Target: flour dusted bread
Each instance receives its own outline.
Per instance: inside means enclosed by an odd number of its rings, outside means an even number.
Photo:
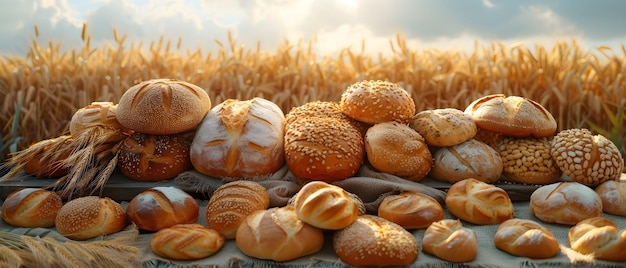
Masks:
[[[559,182],[546,185],[539,188],[532,193],[530,197],[530,208],[532,213],[540,220],[548,223],[556,223],[570,225],[574,225],[580,221],[588,218],[597,217],[602,214],[602,201],[595,191],[579,182],[567,182]]]
[[[444,219],[433,223],[425,230],[422,242],[422,249],[425,253],[433,255],[443,260],[451,262],[468,262],[476,259],[478,248],[477,237],[476,233],[472,230],[463,226],[460,220]]]
[[[395,121],[403,123],[408,123],[415,114],[415,103],[410,94],[398,84],[386,81],[374,80],[365,80],[353,84],[348,87],[341,96],[340,105],[341,111],[348,116],[358,121],[373,124],[391,121]]]
[[[128,220],[136,225],[139,229],[147,231],[157,231],[178,224],[188,224],[196,222],[199,212],[199,206],[197,201],[189,194],[173,186],[167,186],[165,187],[154,187],[144,191],[135,196],[129,203],[126,210]]]
[[[626,182],[622,181],[609,180],[609,181],[604,182],[596,187],[595,191],[599,196],[602,201],[603,212],[615,215],[626,216]]]
[[[456,145],[435,149],[433,156],[433,166],[429,174],[429,176],[437,180],[453,183],[469,178],[473,178],[488,183],[494,183],[500,179],[503,171],[503,165],[502,158],[498,152],[490,146],[482,142],[475,139],[470,139],[466,141]]]
[[[43,228],[55,226],[55,219],[58,212],[63,205],[61,197],[55,192],[39,188],[26,188],[17,190],[8,195],[2,204],[1,213],[2,218],[5,222],[14,226],[29,228],[43,227]]]
[[[503,189],[476,179],[469,178],[455,183],[448,190],[445,201],[446,206],[451,213],[461,219],[474,224],[497,224],[509,219],[513,218],[514,211],[512,202],[507,193]]]
[[[444,219],[444,214],[443,207],[433,198],[424,194],[416,192],[401,192],[403,193],[388,195],[383,199],[378,208],[378,216],[386,219],[398,224],[406,229],[418,229],[427,228],[431,223]]]
[[[152,235],[150,242],[150,248],[158,255],[167,259],[182,260],[195,260],[205,258],[214,254],[222,248],[226,240],[216,231],[199,224],[192,223],[190,224],[178,224],[161,230]]]
[[[593,217],[578,222],[575,226],[571,227],[568,233],[568,241],[572,249],[583,254],[593,254],[594,259],[622,262],[626,261],[626,230],[620,230],[618,226],[612,221],[603,217]]]
[[[560,251],[559,241],[555,237],[553,233],[547,228],[534,221],[526,219],[519,219],[515,218],[503,222],[499,225],[494,236],[494,245],[499,249],[512,255],[537,259],[541,259],[550,258],[556,256]]]
[[[359,206],[353,197],[342,188],[322,181],[311,181],[304,185],[296,195],[293,204],[296,213],[299,219],[311,225],[321,229],[332,230],[336,230],[344,228],[354,222],[359,214]]]
[[[422,111],[413,116],[410,122],[410,127],[414,129],[424,137],[425,141],[428,145],[441,147],[457,145],[474,137],[477,132],[477,128],[472,118],[459,109],[451,108],[442,108]]]
[[[86,196],[71,200],[64,204],[58,212],[55,220],[55,224],[57,231],[66,237],[75,240],[84,240],[96,237],[115,233],[124,229],[127,223],[124,208],[117,202],[107,197],[90,196]]]

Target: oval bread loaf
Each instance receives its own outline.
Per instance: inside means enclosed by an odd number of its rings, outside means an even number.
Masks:
[[[603,217],[593,217],[581,221],[569,229],[568,236],[569,245],[572,249],[583,254],[592,254],[595,259],[612,261],[617,262],[622,262],[626,261],[626,230],[620,230],[615,222]]]
[[[41,227],[44,228],[55,226],[55,219],[58,212],[63,205],[61,197],[55,192],[39,188],[23,188],[25,189],[17,190],[8,195],[2,204],[1,212],[2,219],[7,223],[15,226],[29,228]]]
[[[75,240],[84,240],[100,236],[116,233],[124,229],[127,224],[124,208],[117,202],[107,197],[89,196],[74,199],[64,204],[58,212],[55,220],[55,224],[57,231],[66,237]]]
[[[445,201],[446,206],[451,213],[461,219],[474,224],[497,224],[509,219],[513,218],[514,210],[512,202],[507,193],[503,189],[476,179],[470,178],[453,184],[448,190]]]
[[[205,258],[214,254],[223,247],[225,240],[217,231],[208,228],[199,224],[191,223],[193,224],[179,224],[166,228],[160,230],[151,236],[150,243],[150,248],[158,255],[165,258],[177,260],[195,260]]]
[[[332,230],[336,230],[344,228],[354,222],[359,214],[359,207],[353,198],[343,188],[320,181],[311,181],[304,185],[296,195],[294,202],[295,211],[299,219],[311,225],[321,229]]]
[[[451,262],[469,262],[476,258],[478,249],[478,245],[476,232],[463,226],[460,220],[445,219],[433,223],[425,230],[422,242],[423,252],[433,255],[443,260]]]
[[[380,204],[378,208],[378,216],[398,224],[406,229],[419,229],[426,228],[432,223],[444,219],[444,210],[440,203],[430,196],[421,193],[413,192],[403,192],[399,194],[391,195],[386,196]]]
[[[580,221],[589,218],[601,216],[603,208],[601,199],[596,192],[583,184],[576,182],[564,181],[541,186],[532,193],[530,197],[530,208],[532,213],[539,219],[544,222],[570,225],[574,225]]]
[[[523,219],[511,219],[501,223],[498,227],[494,236],[494,245],[499,249],[515,256],[527,257],[531,258],[540,259],[550,258],[556,256],[560,251],[559,241],[555,237],[553,233],[547,228],[542,226],[538,223],[531,220]]]
[[[196,222],[199,212],[199,204],[191,195],[173,186],[155,187],[144,191],[135,196],[129,203],[126,210],[128,220],[136,225],[139,229],[147,231],[157,231],[178,224],[188,224]]]

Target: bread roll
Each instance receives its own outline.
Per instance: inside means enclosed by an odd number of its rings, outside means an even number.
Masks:
[[[556,122],[551,113],[540,104],[528,98],[517,96],[506,96],[502,94],[495,94],[481,97],[472,102],[464,111],[468,115],[473,119],[478,128],[500,133],[506,136],[523,137],[535,137],[539,138],[552,136],[556,132],[557,126]]]
[[[144,191],[135,196],[129,203],[126,209],[128,221],[136,224],[139,229],[147,231],[157,231],[178,224],[188,224],[196,222],[199,214],[199,207],[198,203],[192,196],[181,190],[171,185],[166,187],[154,187]]]
[[[284,207],[276,207],[265,210],[257,210],[248,215],[239,227],[236,233],[236,245],[246,255],[261,259],[267,259],[282,262],[291,260],[318,252],[322,248],[324,240],[324,235],[322,230],[312,226],[298,219],[293,206],[288,206]]]
[[[263,186],[256,182],[252,181],[239,180],[224,184],[214,191],[208,202],[206,214],[206,218],[208,227],[217,231],[226,239],[234,239],[238,228],[248,215],[257,210],[266,210],[269,206],[269,195],[267,191]]]
[[[311,181],[304,185],[296,195],[293,204],[297,215],[299,219],[317,228],[329,230],[336,230],[344,228],[354,222],[359,214],[359,207],[353,198],[343,188],[320,181]]]
[[[393,121],[389,121],[374,125],[367,130],[365,137],[365,148],[368,161],[373,167],[379,171],[387,173],[413,181],[421,181],[430,171],[433,163],[433,159],[428,147],[423,138],[418,132],[406,125]]]
[[[433,166],[429,176],[436,180],[454,183],[469,178],[473,178],[488,183],[494,183],[501,178],[503,167],[502,159],[498,152],[490,146],[475,139],[471,139],[456,145],[447,147],[441,147],[435,150],[433,154]]]
[[[70,136],[77,137],[86,131],[95,127],[103,128],[109,130],[116,131],[120,131],[119,135],[112,136],[110,142],[115,142],[121,140],[125,137],[122,133],[125,128],[118,122],[116,117],[117,109],[117,104],[110,102],[92,102],[92,103],[77,110],[73,115],[70,121],[69,128]]]
[[[396,195],[389,195],[384,198],[378,208],[378,216],[382,217],[399,225],[406,229],[418,229],[427,228],[431,223],[444,219],[444,214],[443,207],[433,198],[425,194],[414,192],[403,192]]]
[[[299,106],[292,108],[285,116],[285,125],[287,126],[297,120],[304,118],[316,117],[323,118],[336,118],[342,120],[346,120],[350,122],[360,130],[362,130],[363,135],[369,126],[369,124],[354,120],[343,113],[340,108],[340,104],[338,102],[328,101],[311,101]]]
[[[343,262],[351,266],[404,266],[409,265],[417,259],[418,253],[418,245],[414,236],[404,228],[392,222],[380,217],[366,214],[358,217],[356,221],[347,227],[343,229],[336,231],[333,236],[333,249]]]
[[[224,238],[216,231],[208,228],[199,224],[191,223],[193,224],[179,224],[166,228],[160,230],[151,236],[150,243],[150,248],[158,255],[167,259],[180,260],[195,260],[205,258],[214,254],[222,248],[225,242]]]
[[[121,142],[117,166],[121,173],[131,179],[141,181],[161,181],[174,178],[179,174],[192,168],[189,152],[191,142],[181,135],[152,135],[136,132]]]
[[[473,138],[477,132],[477,128],[472,118],[459,109],[451,108],[442,108],[422,111],[413,116],[410,122],[410,126],[424,137],[425,141],[428,145],[441,147],[452,146],[459,144]]]
[[[622,262],[626,261],[626,230],[620,230],[614,222],[604,217],[593,217],[578,222],[575,226],[571,227],[568,233],[568,240],[571,248],[576,251],[583,254],[592,254],[595,259],[618,262]]]
[[[227,100],[212,108],[202,121],[197,130],[191,146],[191,162],[196,170],[210,176],[222,178],[256,178],[271,175],[284,165],[284,122],[285,118],[282,110],[275,104],[263,98],[255,98],[245,101],[231,99]]]
[[[494,238],[494,245],[499,249],[512,255],[537,259],[542,259],[554,257],[560,252],[559,242],[548,228],[542,226],[538,223],[534,221],[526,219],[511,219],[501,223],[496,231]]]
[[[626,216],[626,182],[620,181],[609,180],[601,184],[595,188],[595,191],[599,196],[602,202],[603,212],[615,215],[622,216]]]
[[[477,236],[474,231],[463,226],[459,220],[445,219],[433,223],[425,230],[422,242],[422,250],[426,253],[437,257],[443,260],[451,262],[469,262],[476,258],[478,249]]]
[[[446,206],[453,215],[468,222],[480,225],[493,224],[497,224],[509,219],[513,218],[514,210],[512,202],[507,193],[503,189],[476,179],[469,178],[453,184],[448,190],[445,201]]]
[[[74,199],[64,204],[58,212],[55,220],[55,224],[57,231],[66,237],[75,240],[84,240],[100,236],[116,233],[124,229],[127,224],[124,208],[117,202],[107,197],[89,196]]]
[[[550,154],[551,144],[547,138],[524,138],[504,137],[498,142],[497,149],[502,159],[503,171],[503,176],[511,181],[526,184],[538,184],[543,185],[557,182],[562,177],[562,172],[556,164]]]
[[[601,216],[602,212],[602,202],[598,194],[588,187],[580,183],[574,182],[558,182],[540,187],[533,192],[530,197],[530,208],[532,213],[543,222],[573,225],[584,219]]]
[[[2,204],[1,213],[2,218],[5,222],[14,226],[29,228],[43,227],[44,228],[55,226],[55,219],[58,212],[63,205],[61,197],[55,192],[39,188],[25,188],[13,192],[8,195]]]
[[[202,120],[205,115],[211,108],[211,102],[210,98],[205,90],[193,84],[175,79],[152,79],[133,86],[123,93],[118,103],[116,117],[120,124],[129,129],[146,134],[161,135],[167,135],[181,133],[194,129]]]
[[[25,172],[38,178],[59,178],[67,175],[69,171],[69,167],[64,164],[64,161],[71,155],[71,150],[65,150],[67,146],[71,146],[74,139],[71,135],[62,135],[56,138],[43,140],[31,145],[31,148],[37,148],[43,145],[43,149],[33,152],[31,157],[26,161],[22,167]]]
[[[356,120],[370,124],[375,124],[390,121],[396,121],[402,123],[408,123],[415,114],[415,104],[410,94],[403,88],[397,84],[385,81],[379,81],[370,80],[368,81],[362,81],[352,84],[342,93],[340,104],[341,111],[348,116]]]

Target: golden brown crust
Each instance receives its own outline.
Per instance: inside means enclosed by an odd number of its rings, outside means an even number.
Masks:
[[[468,222],[476,224],[497,224],[509,219],[513,218],[514,211],[512,202],[507,193],[503,189],[476,179],[469,178],[453,184],[448,190],[445,201],[446,206],[453,215]]]
[[[111,130],[121,130],[123,129],[122,125],[118,122],[116,117],[117,109],[117,104],[110,102],[92,102],[92,103],[77,110],[73,115],[70,121],[69,128],[70,135],[74,137],[78,137],[85,131],[94,127],[100,127]],[[115,139],[121,139],[121,132],[119,137],[115,137]]]
[[[193,224],[178,224],[161,230],[152,235],[150,241],[150,248],[158,255],[167,259],[182,260],[195,260],[205,258],[214,254],[222,248],[226,240],[216,231],[199,224],[191,223]]]
[[[359,207],[352,197],[343,188],[320,181],[311,181],[304,185],[296,195],[293,204],[299,219],[311,225],[321,229],[332,230],[336,230],[344,228],[354,222],[359,214]]]
[[[573,225],[584,219],[600,216],[602,213],[602,202],[598,194],[588,187],[580,183],[574,182],[559,182],[551,184],[545,185],[535,190],[530,197],[530,208],[532,213],[543,222]]]
[[[185,192],[175,187],[170,186],[166,187],[154,187],[144,191],[135,196],[129,203],[127,207],[127,217],[130,222],[136,224],[139,229],[147,231],[157,231],[178,224],[187,224],[196,222],[199,212],[199,205],[193,197]]]
[[[55,219],[58,212],[63,205],[61,197],[55,192],[39,188],[25,188],[20,190],[17,190],[8,195],[2,204],[1,213],[2,219],[7,223],[18,227],[33,228],[40,227],[45,228],[55,226]]]
[[[433,166],[429,176],[437,180],[455,183],[463,179],[472,178],[489,183],[493,183],[497,181],[501,178],[503,167],[502,159],[498,152],[490,146],[475,139],[471,139],[462,143],[452,146],[439,148],[434,151],[433,156]]]
[[[425,194],[414,192],[403,192],[396,195],[389,195],[384,198],[378,208],[378,216],[384,218],[401,226],[406,229],[418,229],[427,228],[431,223],[444,219],[444,214],[443,207],[433,198]]]
[[[476,259],[478,248],[477,237],[476,233],[472,230],[463,226],[460,220],[445,219],[433,223],[425,230],[422,242],[423,252],[433,255],[441,259],[451,262],[468,262]]]
[[[123,207],[115,201],[107,197],[87,196],[74,199],[64,204],[58,212],[55,220],[55,224],[57,231],[68,238],[75,240],[84,240],[104,235],[112,234],[120,231],[124,229],[126,225],[126,216]]]
[[[340,105],[341,111],[349,117],[361,122],[372,124],[380,123],[390,121],[395,121],[407,124],[416,113],[414,101],[408,92],[396,83],[384,81],[365,80],[353,84],[348,87],[341,96]]]
[[[614,222],[604,217],[593,217],[579,222],[569,230],[568,235],[569,244],[572,249],[583,254],[592,254],[595,259],[619,262],[626,261],[626,236],[626,230],[620,230]]]
[[[494,244],[497,248],[510,254],[516,256],[540,259],[550,258],[556,256],[560,251],[559,241],[555,237],[551,231],[547,228],[534,221],[526,219],[511,219],[501,223],[498,227],[494,236]]]
[[[622,216],[626,216],[626,182],[622,181],[609,180],[597,186],[594,190],[600,197],[602,201],[603,212],[615,215]]]
[[[503,169],[503,176],[512,181],[527,184],[547,184],[556,182],[561,178],[562,173],[550,154],[551,144],[547,138],[534,138],[530,137],[524,138],[504,137],[499,142],[496,147],[502,159]]]
[[[417,113],[410,121],[410,127],[414,129],[422,135],[428,145],[441,147],[448,146],[453,146],[466,141],[474,137],[477,132],[477,128],[472,118],[459,109],[451,108],[425,110]]]
[[[69,168],[62,163],[70,156],[72,150],[64,150],[66,146],[71,146],[74,139],[69,135],[63,135],[54,139],[58,139],[62,142],[46,146],[40,151],[36,152],[24,163],[23,168],[25,172],[38,178],[59,178],[68,174]],[[51,138],[47,140],[43,140],[31,146],[36,146],[50,142]]]

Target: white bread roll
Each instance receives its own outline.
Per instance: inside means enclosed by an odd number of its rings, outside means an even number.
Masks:
[[[217,231],[198,224],[193,223],[191,224],[179,224],[166,228],[160,230],[151,236],[149,247],[158,255],[167,259],[180,260],[195,260],[205,258],[214,254],[223,247],[225,240]]]
[[[424,137],[425,141],[428,145],[442,147],[453,146],[461,143],[473,138],[477,132],[477,128],[472,118],[459,109],[451,108],[425,110],[417,113],[410,121],[410,126]]]
[[[39,188],[25,188],[20,190],[17,190],[8,195],[2,204],[1,213],[2,218],[5,222],[14,226],[29,228],[33,228],[40,227],[45,228],[55,226],[55,219],[58,212],[63,205],[61,197],[55,192]]]
[[[571,227],[568,233],[568,240],[571,248],[576,251],[583,254],[592,254],[595,259],[618,262],[622,262],[626,261],[626,230],[620,230],[614,222],[604,217],[593,217],[578,222],[575,226]]]
[[[199,214],[199,204],[191,195],[173,186],[166,187],[154,187],[144,191],[135,196],[129,203],[126,209],[127,219],[131,222],[137,225],[139,229],[147,231],[157,231],[178,224],[188,224],[196,222]]]
[[[490,146],[475,139],[471,139],[456,145],[445,147],[441,147],[435,150],[433,154],[433,167],[428,176],[436,180],[454,183],[469,178],[473,178],[488,183],[494,183],[500,179],[503,169],[502,159],[498,152]]]
[[[191,146],[191,161],[196,170],[207,175],[222,178],[256,178],[271,175],[284,165],[284,113],[277,105],[265,99],[259,97],[244,101],[232,99],[227,100],[212,108],[202,121],[197,130]]]
[[[303,186],[296,195],[293,204],[297,215],[299,219],[311,225],[321,229],[332,230],[336,230],[344,228],[354,222],[359,214],[359,207],[355,200],[343,188],[320,181],[311,181]]]
[[[433,223],[425,230],[422,242],[422,250],[426,253],[450,262],[468,262],[476,259],[478,248],[477,237],[476,232],[463,226],[460,220],[445,219]]]
[[[601,216],[603,208],[602,202],[598,194],[588,187],[580,183],[574,182],[558,182],[540,187],[533,192],[530,197],[530,208],[532,213],[539,219],[544,222],[570,225],[574,225],[580,221],[589,218]]]
[[[390,121],[395,121],[403,123],[408,123],[415,114],[415,103],[410,94],[403,88],[394,82],[367,80],[355,83],[349,86],[342,94],[340,102],[340,108],[343,113],[352,118],[358,121],[370,124],[375,124]]]
[[[426,228],[432,223],[444,219],[444,210],[440,203],[430,196],[416,192],[401,192],[403,193],[386,196],[380,204],[378,208],[378,216],[384,218],[401,226],[406,229],[419,229]]]
[[[602,201],[603,208],[603,212],[615,215],[622,216],[626,216],[626,183],[622,181],[609,180],[599,185],[595,188],[595,192],[599,195]]]
[[[294,209],[291,205],[284,207],[276,207],[265,210],[258,210],[250,214],[241,224],[236,233],[236,244],[241,251],[247,255],[261,259],[267,259],[282,262],[291,260],[318,252],[322,248],[324,240],[324,235],[322,230],[312,226],[298,219]]]
[[[553,233],[547,228],[534,221],[526,219],[511,219],[501,223],[498,227],[494,236],[494,245],[499,249],[512,255],[537,259],[541,259],[550,258],[556,256],[560,251],[559,241],[555,237]]]
[[[75,240],[84,240],[100,236],[116,233],[124,229],[127,224],[124,209],[119,203],[107,197],[89,196],[74,199],[64,204],[58,212],[55,220],[55,224],[57,231],[66,237]]]
[[[509,219],[513,218],[514,210],[512,202],[507,193],[503,189],[476,179],[470,178],[453,184],[448,190],[445,201],[446,206],[453,215],[468,222],[480,225],[493,224],[497,224]]]

